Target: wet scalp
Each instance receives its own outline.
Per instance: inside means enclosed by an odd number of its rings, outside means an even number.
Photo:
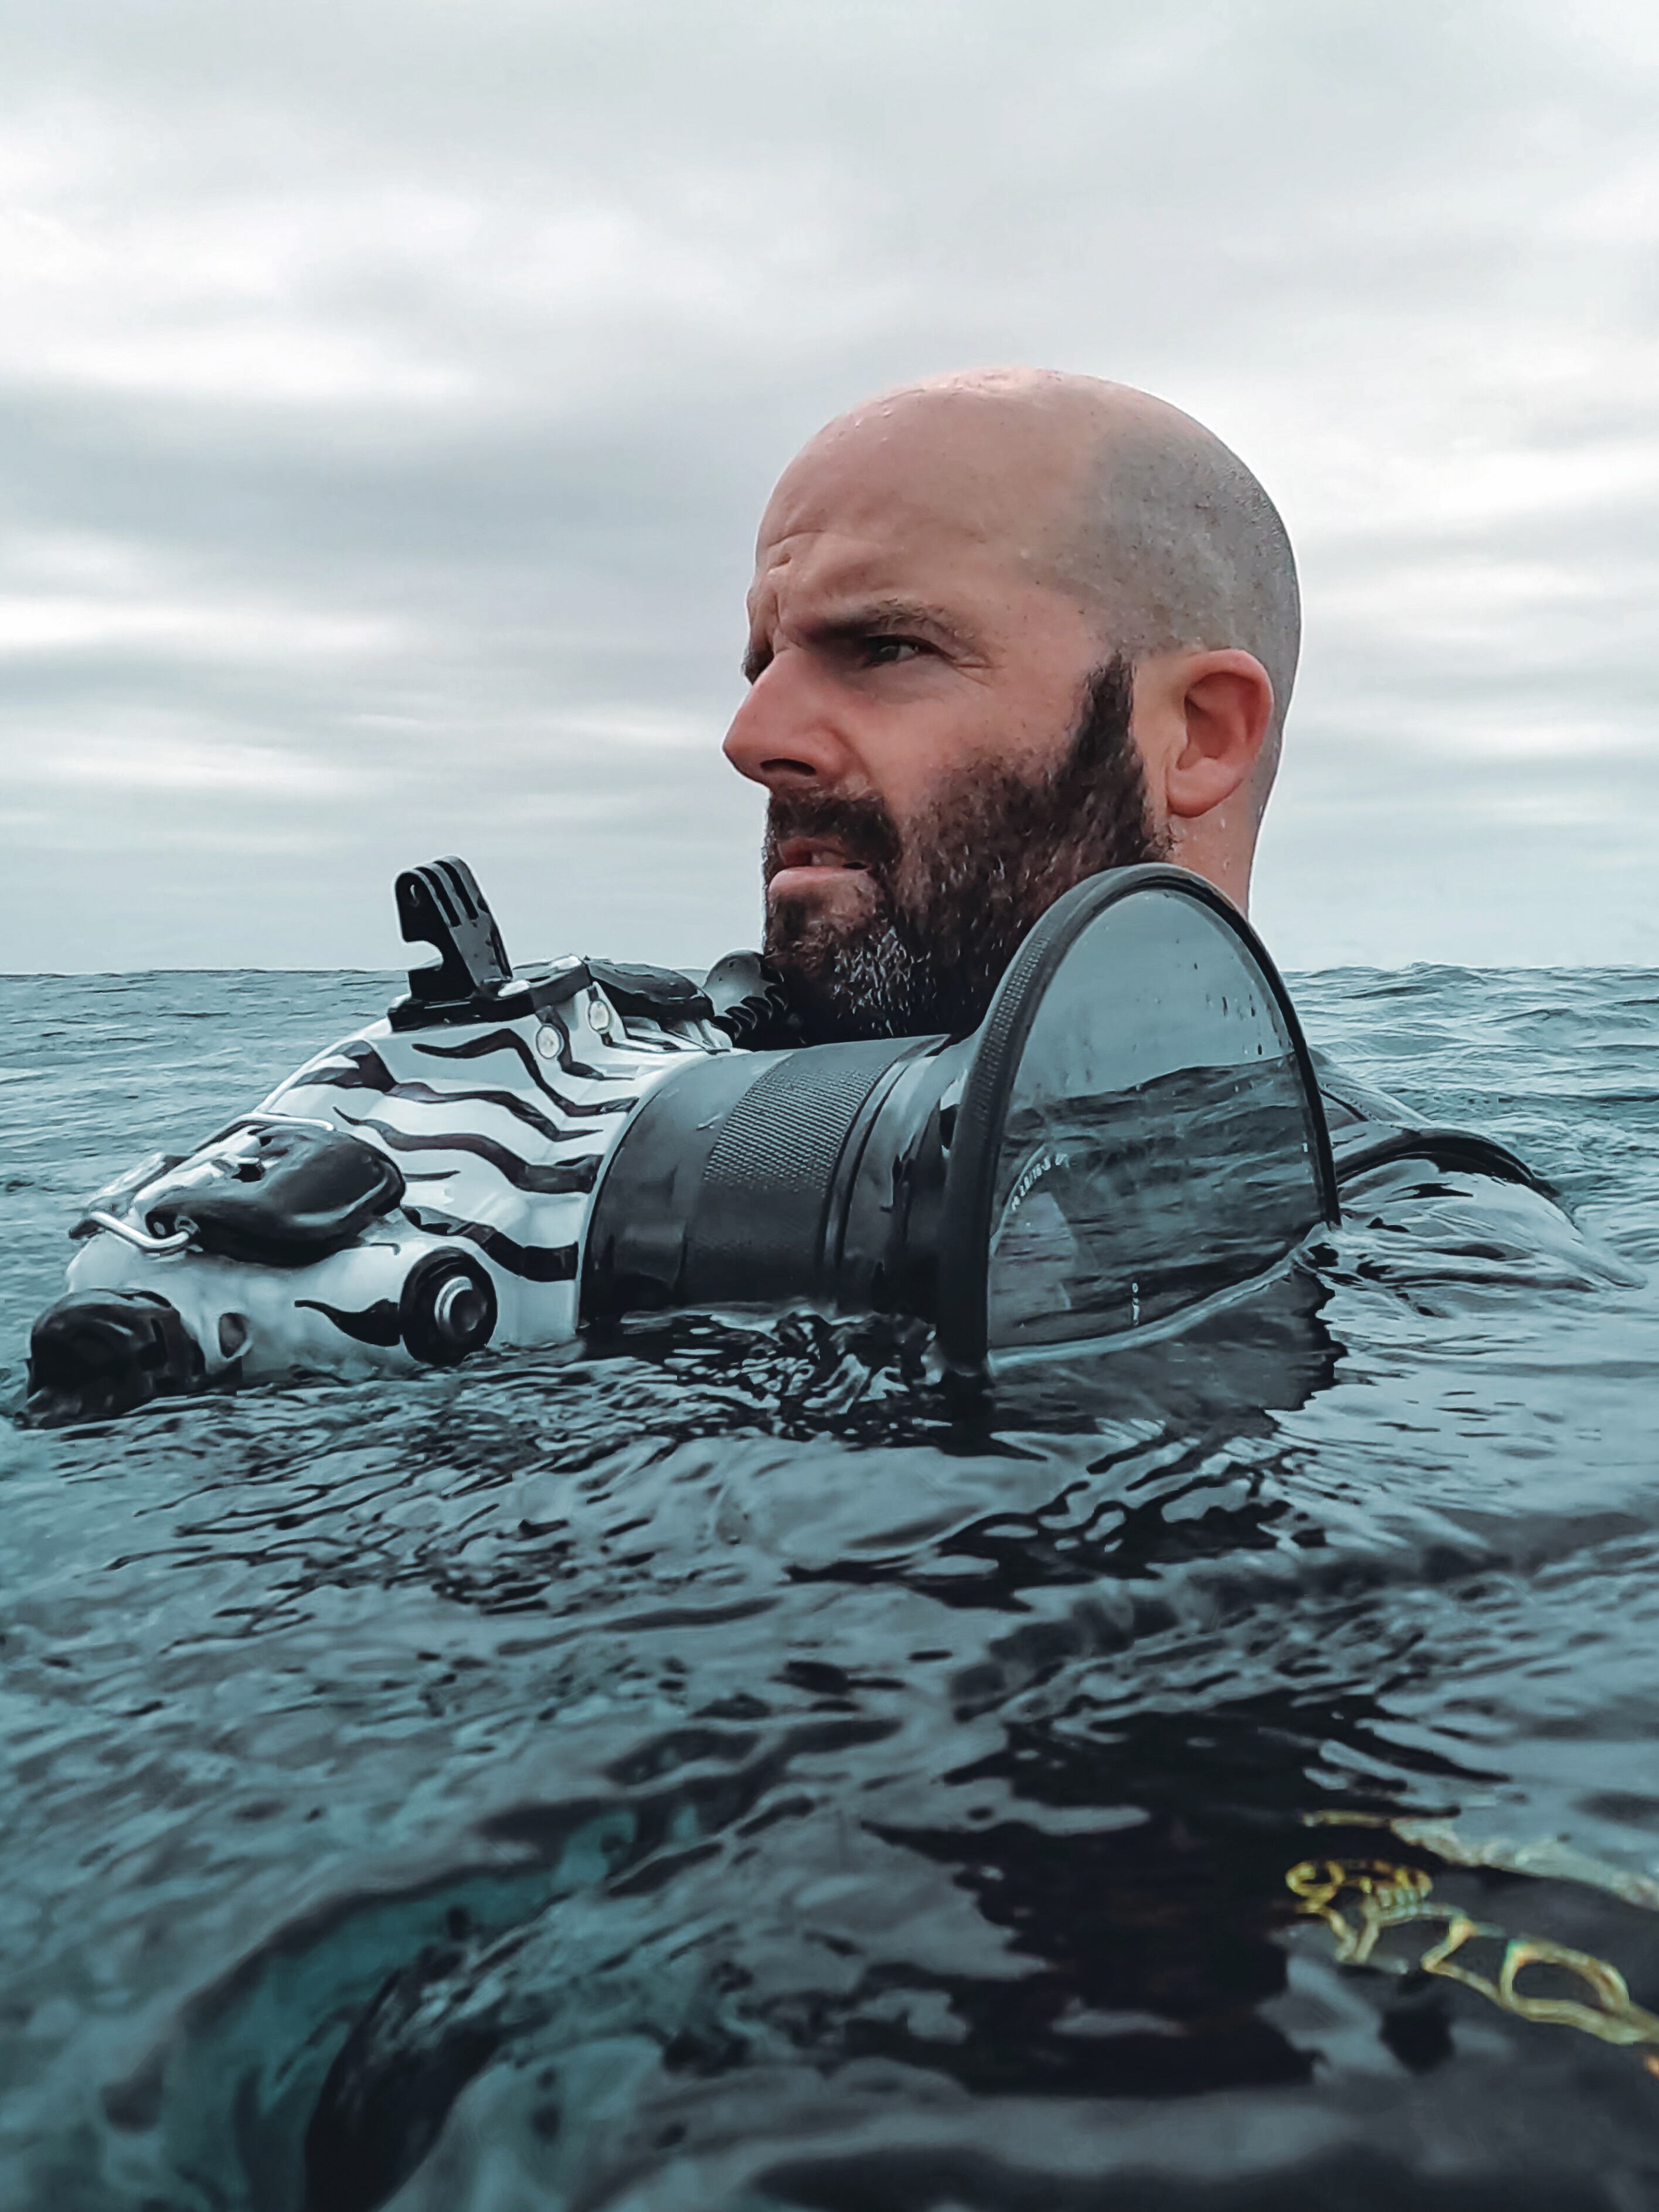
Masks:
[[[946,430],[970,481],[1013,475],[1027,513],[1022,553],[1034,571],[1099,618],[1103,647],[1133,660],[1185,650],[1243,648],[1260,660],[1273,683],[1275,714],[1255,783],[1261,799],[1271,781],[1299,653],[1300,605],[1295,562],[1286,532],[1274,505],[1252,471],[1218,439],[1181,410],[1134,388],[1089,377],[1028,369],[992,369],[944,377],[884,394],[829,427],[823,440],[901,430],[907,412],[931,417],[930,432]]]
[[[1080,488],[1078,513],[1055,562],[1055,580],[1103,616],[1115,644],[1134,659],[1174,651],[1241,647],[1261,661],[1273,684],[1275,705],[1272,742],[1275,748],[1294,683],[1300,642],[1300,600],[1294,557],[1282,519],[1255,474],[1212,434],[1174,408],[1125,388],[1103,385],[1100,430]]]

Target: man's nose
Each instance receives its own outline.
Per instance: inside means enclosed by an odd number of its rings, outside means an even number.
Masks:
[[[742,775],[772,790],[842,784],[854,765],[853,751],[834,712],[831,700],[801,653],[787,650],[775,656],[752,686],[732,720],[724,742],[725,755]]]

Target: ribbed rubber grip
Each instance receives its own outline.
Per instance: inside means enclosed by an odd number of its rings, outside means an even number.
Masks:
[[[842,1153],[867,1100],[888,1067],[914,1049],[914,1040],[885,1040],[823,1048],[783,1056],[736,1103],[717,1138],[704,1170],[688,1244],[687,1295],[712,1300],[747,1301],[801,1294],[817,1269],[826,1215]]]

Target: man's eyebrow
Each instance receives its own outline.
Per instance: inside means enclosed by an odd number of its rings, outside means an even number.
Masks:
[[[960,625],[936,607],[921,601],[883,596],[847,604],[825,614],[808,625],[814,635],[831,641],[917,630],[958,644],[969,641]]]
[[[920,601],[884,596],[843,605],[801,625],[814,643],[836,644],[872,635],[889,635],[914,631],[970,650],[975,641],[959,623],[948,618],[939,609]],[[743,674],[753,684],[769,665],[773,654],[769,643],[751,641],[743,662]]]

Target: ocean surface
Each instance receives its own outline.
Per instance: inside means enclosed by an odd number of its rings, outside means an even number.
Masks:
[[[0,1425],[0,2203],[13,2210],[525,2212],[531,2207],[1009,2212],[1659,2206],[1659,974],[1420,969],[1295,979],[1313,1041],[1414,1107],[1498,1135],[1554,1181],[1584,1235],[1454,1179],[1359,1206],[1277,1295],[1145,1352],[1048,1362],[977,1407],[943,1401],[881,1329],[801,1316],[757,1331],[684,1323],[608,1357],[497,1357],[418,1382],[246,1392],[52,1434]],[[76,1200],[141,1152],[190,1146],[319,1045],[381,1010],[389,982],[363,975],[178,974],[0,982],[0,1349],[15,1408],[29,1318],[58,1291]]]

